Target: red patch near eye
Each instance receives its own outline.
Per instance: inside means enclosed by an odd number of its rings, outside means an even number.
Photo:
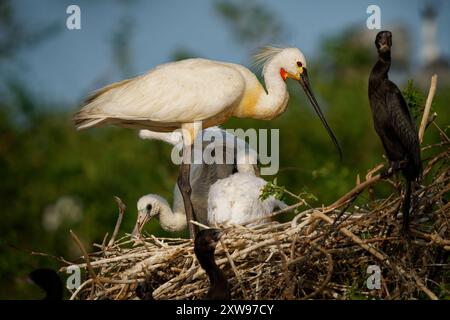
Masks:
[[[282,68],[280,70],[280,74],[284,81],[285,79],[286,81],[287,76],[287,72]]]

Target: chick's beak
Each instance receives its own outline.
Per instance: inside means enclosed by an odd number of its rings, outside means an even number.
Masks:
[[[138,238],[141,236],[142,230],[145,225],[149,220],[149,218],[148,214],[144,211],[139,211],[136,223],[132,233],[132,236]]]

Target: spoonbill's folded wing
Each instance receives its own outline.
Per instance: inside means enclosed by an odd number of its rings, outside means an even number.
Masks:
[[[189,59],[181,61],[162,65],[141,76],[109,85],[97,91],[87,100],[85,105],[74,117],[75,125],[80,129],[112,123],[124,126],[147,128],[166,131],[179,127],[183,123],[190,123],[195,121],[217,119],[221,123],[225,117],[229,117],[235,105],[239,103],[245,91],[245,82],[240,72],[229,65],[205,59]],[[216,124],[212,120],[211,125]]]

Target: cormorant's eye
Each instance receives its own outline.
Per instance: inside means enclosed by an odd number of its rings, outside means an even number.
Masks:
[[[151,204],[147,204],[146,209],[149,213],[152,209],[152,205]]]
[[[298,67],[302,67],[302,63],[299,61],[298,60],[297,65]]]

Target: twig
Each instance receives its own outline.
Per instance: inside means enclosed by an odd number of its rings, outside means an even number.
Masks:
[[[70,234],[82,252],[84,259],[85,259],[88,271],[89,272],[94,283],[94,284],[98,284],[100,285],[102,284],[98,281],[97,276],[90,263],[89,255],[88,254],[82,243],[77,236],[72,230],[69,230]],[[93,285],[91,289],[91,295],[92,297],[95,289],[95,285]]]
[[[285,213],[304,205],[304,201],[302,202],[303,201],[300,202],[295,204],[279,210],[272,213],[272,214],[262,217],[253,219],[245,223],[247,224],[244,225],[249,225],[257,222],[262,220],[266,220],[274,217],[283,213]]]
[[[93,278],[89,279],[82,283],[71,296],[69,300],[74,300],[79,293],[80,293],[83,288],[92,282],[93,282]]]
[[[354,188],[332,204],[325,208],[328,210],[337,208],[343,205],[354,197],[358,195],[362,192],[368,187],[372,185],[381,179],[381,175],[379,174],[365,181],[354,187]]]
[[[223,240],[219,240],[228,260],[233,271],[234,272],[238,282],[240,286],[245,300],[247,300],[249,299],[246,293],[245,287],[244,286],[239,272],[236,267],[234,262],[228,250],[228,249]]]
[[[428,121],[429,115],[431,108],[432,102],[436,91],[437,81],[437,76],[438,75],[434,74],[431,79],[431,83],[428,95],[425,106],[424,112],[422,118],[420,127],[419,132],[419,142],[422,143],[426,126]]]
[[[339,227],[338,230],[342,233],[350,238],[357,244],[369,252],[380,260],[382,261],[386,259],[386,257],[369,245],[367,244],[362,240],[346,228],[342,227]],[[313,216],[321,219],[325,221],[330,224],[332,224],[333,220],[329,217],[325,215],[321,212],[316,212]]]
[[[433,124],[438,130],[444,139],[448,142],[450,141],[450,139],[445,132],[445,131],[442,130],[436,123],[437,122],[432,122]]]
[[[71,230],[70,229],[70,234],[76,243],[79,247],[81,251],[86,262],[86,264],[88,271],[91,275],[92,278],[94,282],[98,282],[97,279],[96,273],[94,271],[90,262],[89,256],[87,252],[82,243],[75,233]]]
[[[106,241],[109,234],[108,232],[107,232],[104,237],[102,242],[101,246],[100,246],[103,252],[105,252],[106,248]]]
[[[118,218],[116,222],[115,228],[113,233],[108,244],[108,247],[112,246],[114,244],[115,240],[116,237],[119,231],[122,221],[123,217],[126,207],[125,205],[119,197],[115,196],[114,198],[117,203],[119,210]]]
[[[210,229],[211,227],[198,222],[193,220],[190,220],[189,222],[194,225],[196,225],[202,228],[206,229]]]
[[[414,273],[412,273],[412,275],[418,287],[432,300],[439,300],[437,296],[430,290],[426,287],[418,276]]]
[[[394,266],[389,260],[387,256],[368,245],[362,240],[346,228],[340,228],[339,230],[344,234],[352,239],[356,243],[373,255],[378,259],[383,262],[385,262],[389,265]],[[417,285],[430,299],[434,300],[438,300],[437,296],[426,287],[421,280],[415,273],[411,271],[409,275],[401,266],[397,266],[397,267],[401,273],[414,279]],[[320,212],[315,215],[319,218],[331,224],[333,220],[327,216]]]
[[[375,176],[371,176],[374,172],[382,168],[384,166],[381,164],[370,170],[366,177],[367,179],[363,182],[357,185],[343,196],[337,200],[332,204],[326,207],[325,207],[324,211],[331,211],[345,204],[363,191],[370,186],[383,179],[383,177],[379,174]],[[394,170],[390,167],[388,169],[386,174],[389,175],[393,174]]]
[[[315,245],[315,247],[325,255],[327,259],[328,264],[327,267],[327,274],[325,278],[318,288],[313,292],[303,297],[304,300],[313,298],[323,291],[331,279],[331,278],[333,271],[333,260],[331,254],[321,246],[319,245]]]

